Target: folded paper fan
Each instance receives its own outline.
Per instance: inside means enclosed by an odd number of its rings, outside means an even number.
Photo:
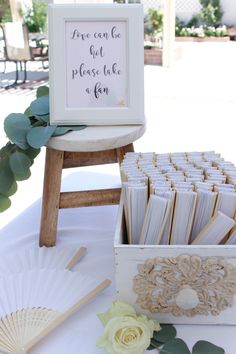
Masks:
[[[18,252],[12,253],[8,255],[1,256],[0,261],[0,276],[9,274],[13,274],[26,271],[37,268],[58,269],[71,269],[80,259],[84,255],[86,251],[85,247],[77,248],[79,247],[72,246],[60,247],[56,246],[51,248],[43,247],[34,247],[28,248]]]
[[[11,354],[20,354],[27,353],[30,349],[88,301],[110,284],[110,280],[106,280],[99,284],[98,281],[77,272],[71,272],[67,270],[54,270],[38,269],[27,272],[16,274],[6,277],[0,278],[0,351]]]

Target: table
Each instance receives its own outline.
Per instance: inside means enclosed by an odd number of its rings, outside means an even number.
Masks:
[[[58,228],[58,244],[73,244],[87,246],[87,254],[75,269],[95,277],[98,273],[106,278],[114,279],[113,237],[115,228],[118,206],[102,206],[96,207],[61,210]],[[40,344],[32,350],[31,354],[50,354],[54,353],[61,354],[103,354],[104,352],[100,349],[96,348],[96,340],[102,332],[103,328],[96,316],[97,313],[106,311],[112,300],[115,300],[115,289],[113,281],[113,285],[84,307]],[[0,231],[0,256],[5,253],[38,243],[40,212],[41,200],[38,200],[18,217]],[[197,341],[201,339],[208,340],[224,348],[226,354],[235,354],[236,345],[235,326],[202,326],[182,325],[176,327],[178,336],[187,342],[190,348]],[[105,178],[106,184],[112,187],[119,186],[119,176],[115,176],[98,174],[91,175],[85,172],[73,172],[72,174],[63,179],[62,187],[65,189],[69,188],[78,178],[83,180],[83,187],[92,188],[101,187],[100,182],[104,183]],[[148,353],[157,354],[156,350]]]

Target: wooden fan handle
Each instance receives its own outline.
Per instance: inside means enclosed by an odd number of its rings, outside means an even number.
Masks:
[[[71,307],[64,313],[60,315],[48,326],[37,336],[31,341],[23,348],[22,348],[25,353],[26,353],[35,346],[38,342],[44,338],[55,329],[60,325],[84,305],[85,304],[101,292],[111,284],[111,281],[108,279],[106,279],[96,287],[83,297],[75,304]]]
[[[66,264],[66,269],[70,270],[71,269],[75,266],[74,265],[78,263],[85,254],[87,250],[85,247],[81,247],[75,254],[71,259],[67,265]]]

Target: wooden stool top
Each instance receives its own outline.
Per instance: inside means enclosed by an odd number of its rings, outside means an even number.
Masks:
[[[132,143],[143,135],[145,131],[145,125],[132,125],[127,126],[90,126],[80,131],[74,131],[66,134],[62,136],[54,137],[49,140],[47,147],[57,150],[63,151],[80,152],[85,152],[100,151],[112,149],[121,147]]]

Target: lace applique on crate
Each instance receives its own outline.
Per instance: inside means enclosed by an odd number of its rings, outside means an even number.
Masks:
[[[137,295],[136,303],[140,305],[142,309],[145,309],[153,313],[170,313],[176,316],[185,316],[192,317],[196,315],[219,315],[221,311],[233,306],[233,299],[236,292],[236,267],[219,257],[205,257],[181,255],[175,258],[165,258],[159,257],[151,259],[147,259],[144,263],[138,265],[138,273],[133,279],[134,290]]]

